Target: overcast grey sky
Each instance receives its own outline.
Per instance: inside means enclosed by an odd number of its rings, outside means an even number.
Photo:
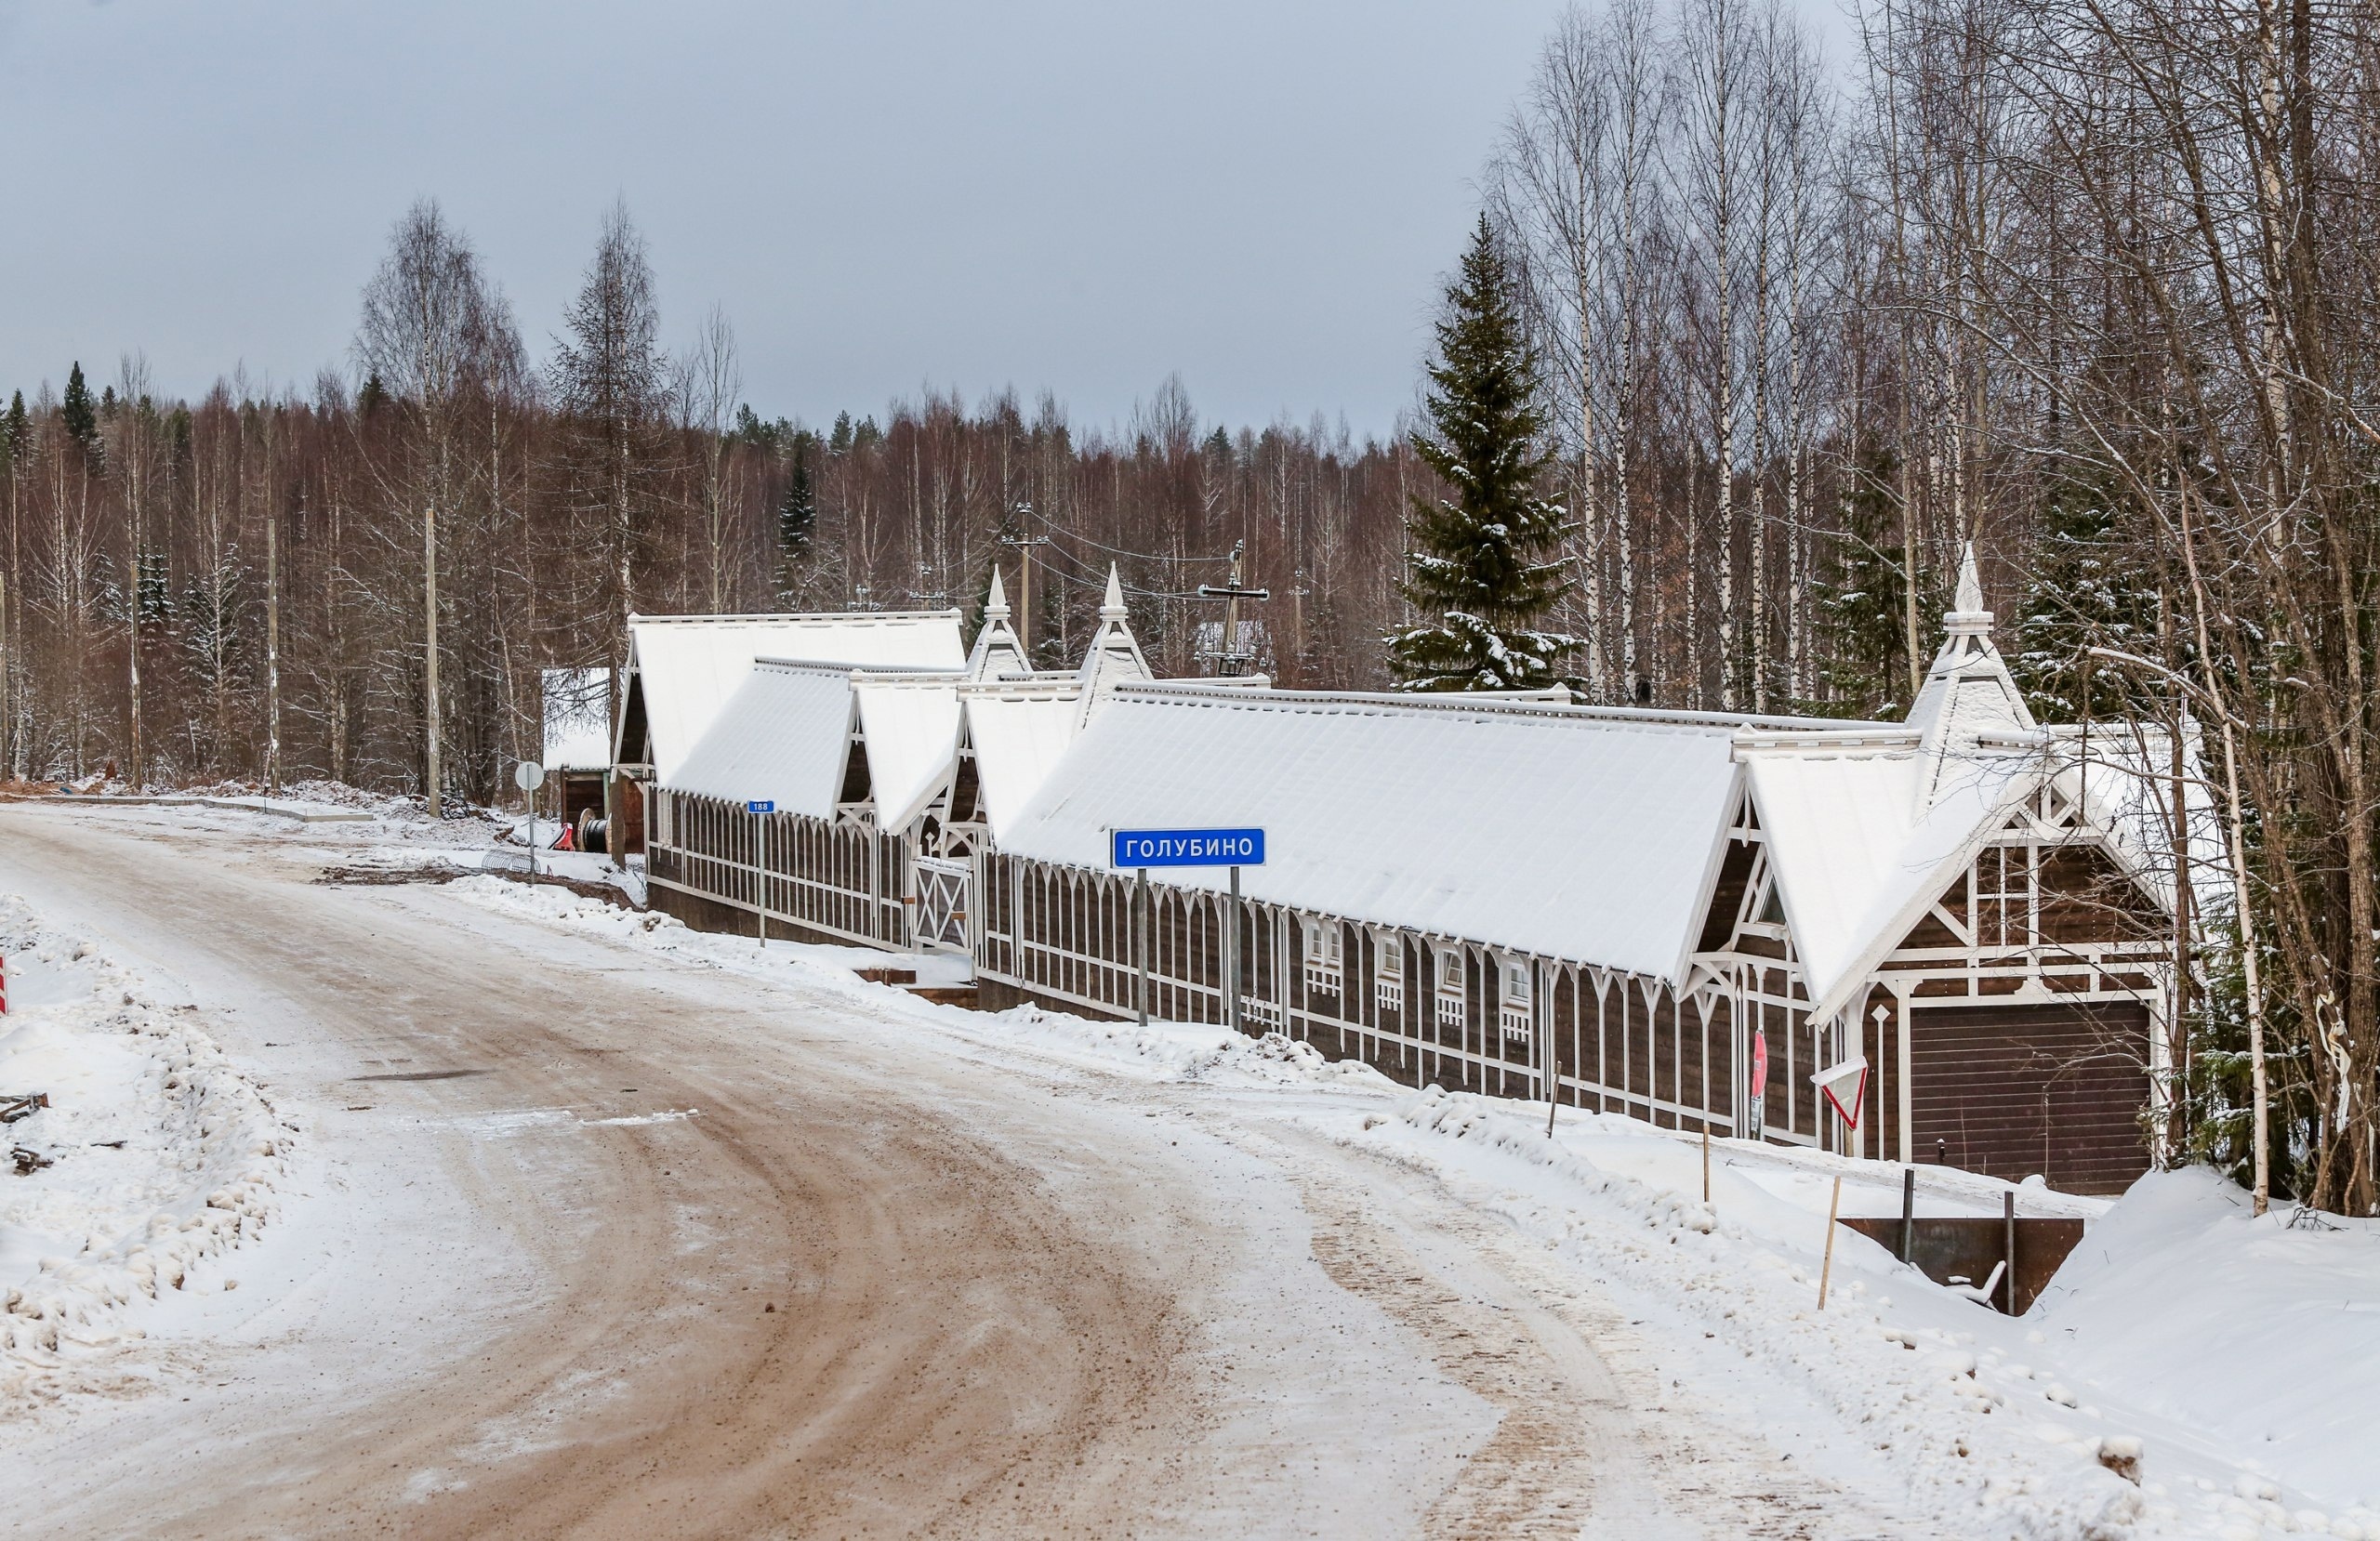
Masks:
[[[1045,0],[526,6],[430,0],[386,6],[123,0],[102,5],[0,1],[0,138],[9,167],[0,218],[0,389],[62,381],[69,360],[111,378],[122,351],[143,349],[162,389],[192,393],[231,367],[302,386],[325,362],[344,366],[359,292],[395,218],[416,195],[435,195],[477,244],[542,359],[611,199],[623,194],[653,247],[667,340],[678,345],[714,299],[736,324],[754,407],[819,421],[934,388],[1051,389],[1080,422],[1114,422],[1178,370],[1205,418],[1237,423],[1342,413],[1358,434],[1385,431],[1412,397],[1435,285],[1465,237],[1477,170],[1560,0],[1332,0],[1157,6]]]

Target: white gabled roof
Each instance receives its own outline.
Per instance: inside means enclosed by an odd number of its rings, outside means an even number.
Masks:
[[[1993,752],[1949,761],[1928,757],[1922,749],[1747,748],[1744,754],[1751,788],[1812,1001],[1814,1017],[1827,1017],[1843,1003],[1838,997],[1906,935],[1977,847],[2004,823],[2013,807],[2037,787],[2049,768],[2039,753]],[[1941,772],[1931,805],[1919,810],[1913,797],[1922,775]]]
[[[1069,750],[1080,727],[1079,686],[1070,683],[1038,688],[1024,685],[968,689],[961,691],[968,744],[975,761],[984,817],[997,844],[1004,841],[1018,816]]]
[[[851,671],[847,667],[772,661],[751,665],[710,728],[663,780],[671,789],[734,803],[772,800],[779,811],[832,819],[848,749],[852,705]]]
[[[1945,616],[1946,638],[1899,735],[1819,728],[1780,735],[1747,734],[1739,747],[1809,991],[1813,1019],[1825,1019],[1843,1008],[1883,956],[1899,944],[1984,843],[2003,830],[2024,802],[2054,781],[2080,803],[2086,821],[2109,832],[2112,853],[2149,891],[2170,906],[2171,876],[2160,881],[2147,847],[2159,809],[2157,787],[2137,774],[2148,739],[2125,746],[2101,733],[2083,745],[2071,731],[2040,730],[1990,637],[1972,547],[1964,555],[1954,610]]]
[[[548,771],[607,770],[611,764],[610,671],[603,669],[547,668],[542,671],[541,762]]]
[[[960,719],[957,676],[934,675],[907,679],[881,674],[855,673],[851,678],[866,752],[878,827],[891,832],[905,828],[947,783],[956,757]]]
[[[1411,929],[1676,979],[1696,940],[1710,867],[1725,838],[1739,781],[1731,740],[1744,718],[1608,711],[1505,701],[1314,693],[1156,683],[1118,686],[999,843],[1016,855],[1092,868],[1106,866],[1110,829],[1261,825],[1267,830],[1269,864],[1242,873],[1249,896],[1357,921]],[[1212,868],[1167,872],[1167,882],[1221,889],[1227,875]]]
[[[635,677],[656,780],[675,785],[680,763],[718,718],[760,657],[786,658],[870,668],[920,667],[958,671],[967,660],[957,611],[789,615],[630,617],[628,667]]]

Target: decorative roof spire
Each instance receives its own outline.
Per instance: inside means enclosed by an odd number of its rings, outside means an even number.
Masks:
[[[1013,627],[999,567],[995,564],[986,598],[982,625],[970,653],[968,672],[975,679],[994,679],[1033,672],[1023,644]]]
[[[1078,675],[1083,686],[1080,721],[1086,721],[1119,683],[1154,678],[1130,629],[1118,571],[1111,564],[1098,626]]]
[[[1985,608],[1974,547],[1970,540],[1964,548],[1953,609],[1945,615],[1946,631],[1953,637],[1988,635],[1993,624],[1994,614]]]

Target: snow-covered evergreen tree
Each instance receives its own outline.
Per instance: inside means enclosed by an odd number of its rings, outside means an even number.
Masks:
[[[777,589],[780,604],[791,605],[801,583],[801,572],[814,541],[817,513],[807,441],[795,445],[788,484],[776,510],[777,540]]]
[[[1414,547],[1400,591],[1428,620],[1386,639],[1401,690],[1469,691],[1547,687],[1562,682],[1556,665],[1579,639],[1537,629],[1570,585],[1557,548],[1566,530],[1564,507],[1538,494],[1552,460],[1538,412],[1537,362],[1527,342],[1508,269],[1484,216],[1447,296],[1446,312],[1436,327],[1437,360],[1428,368],[1427,429],[1414,436],[1415,452],[1453,488],[1450,499],[1414,498],[1408,522]]]
[[[2144,705],[2138,673],[2086,655],[2088,648],[2104,647],[2154,657],[2157,649],[2153,578],[2123,560],[2115,504],[2103,479],[2082,474],[2061,476],[2052,484],[2039,520],[2039,535],[2012,636],[2011,669],[2036,717],[2045,722],[2070,722],[2135,712]]]
[[[1808,705],[1822,714],[1895,719],[1907,708],[1906,580],[1889,494],[1896,470],[1888,455],[1871,447],[1861,456],[1843,507],[1842,525],[1826,575],[1816,585],[1815,608],[1826,644],[1819,671],[1825,699]]]

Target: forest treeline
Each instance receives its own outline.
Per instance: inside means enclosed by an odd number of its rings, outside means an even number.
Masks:
[[[1795,13],[1772,0],[1668,0],[1577,9],[1548,38],[1480,178],[1485,208],[1532,344],[1567,580],[1545,634],[1580,639],[1561,665],[1586,700],[1895,717],[1917,689],[1963,544],[1977,544],[2010,657],[2045,720],[2134,717],[2199,735],[2206,800],[2230,835],[2243,883],[2186,898],[2215,936],[2169,1045],[2173,1139],[2328,1207],[2372,1211],[2380,1062],[2380,723],[2372,588],[2380,571],[2380,12],[2277,0],[1867,0],[1851,58],[1822,61]],[[347,358],[298,390],[225,380],[201,401],[161,400],[137,360],[12,405],[6,422],[0,760],[22,776],[86,772],[107,759],[152,781],[300,773],[489,798],[529,737],[537,667],[615,661],[628,612],[975,603],[993,559],[1035,555],[1034,637],[1051,663],[1078,648],[1107,562],[1122,566],[1139,632],[1167,673],[1211,667],[1213,607],[1194,597],[1244,542],[1247,582],[1269,587],[1256,664],[1292,686],[1381,686],[1388,635],[1408,624],[1408,513],[1447,493],[1404,435],[1359,442],[1323,425],[1216,426],[1171,382],[1117,429],[1080,428],[1050,399],[920,397],[814,425],[764,419],[744,405],[731,328],[717,310],[667,351],[643,244],[617,209],[540,361],[465,235],[427,204],[399,220]]]

